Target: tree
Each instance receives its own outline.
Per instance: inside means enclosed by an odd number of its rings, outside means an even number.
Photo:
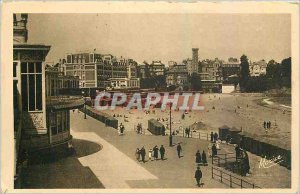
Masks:
[[[281,76],[282,78],[281,71],[281,64],[280,64],[273,60],[270,60],[267,65],[266,72],[266,77],[268,81],[268,87],[269,89],[274,88],[280,88],[281,86]]]
[[[282,85],[286,87],[291,87],[291,57],[288,57],[290,58],[283,59],[281,63],[281,71],[282,81]]]
[[[189,76],[189,80],[191,84],[191,89],[197,91],[202,90],[202,85],[200,75],[196,73],[192,73],[190,77]]]
[[[240,64],[241,68],[240,75],[240,80],[239,80],[241,91],[245,91],[247,84],[248,81],[250,76],[249,65],[248,59],[246,55],[242,55],[240,59],[241,61],[241,66]]]

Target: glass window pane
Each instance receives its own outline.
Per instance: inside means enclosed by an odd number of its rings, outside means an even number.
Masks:
[[[36,73],[42,73],[42,64],[43,63],[40,62],[36,63]]]
[[[43,75],[39,74],[37,75],[36,76],[36,109],[38,110],[42,110],[42,76]]]
[[[13,65],[13,77],[17,77],[17,63],[14,62]]]
[[[35,111],[35,99],[36,101],[35,97],[36,99],[35,94],[35,75],[28,75],[29,77],[29,84],[28,82],[29,88],[29,111]]]
[[[28,73],[35,73],[35,67],[34,69],[35,64],[33,63],[28,63]]]
[[[23,62],[21,64],[21,73],[27,73],[27,63]]]
[[[28,111],[28,98],[27,83],[27,75],[22,75],[21,78],[21,91],[22,103],[22,107],[23,111]]]

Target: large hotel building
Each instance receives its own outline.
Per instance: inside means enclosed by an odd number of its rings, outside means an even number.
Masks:
[[[105,88],[110,87],[116,89],[140,88],[140,81],[137,77],[137,64],[134,60],[121,58],[117,60],[116,57],[109,54],[105,55],[93,52],[78,52],[80,53],[68,54],[62,65],[64,69],[65,75],[74,76],[78,76],[80,81],[79,82],[79,88]]]

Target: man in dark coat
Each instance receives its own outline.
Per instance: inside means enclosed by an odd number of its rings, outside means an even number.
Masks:
[[[218,134],[216,132],[214,135],[214,141],[215,143],[218,139]]]
[[[217,149],[215,144],[213,144],[212,149],[212,156],[213,158],[216,154],[217,156]]]
[[[236,154],[236,161],[240,156],[240,146],[238,144],[235,148]]]
[[[163,145],[161,145],[160,150],[161,161],[162,160],[164,160],[165,148],[164,149]]]
[[[213,142],[213,136],[214,136],[213,132],[211,132],[210,137],[211,138],[211,142]]]
[[[244,174],[245,176],[250,173],[250,165],[248,155],[246,151],[244,151],[244,166],[243,164],[244,168]]]
[[[153,149],[154,155],[153,153],[154,159],[155,160],[159,159],[158,158],[158,150],[159,150],[157,146],[157,144]]]
[[[140,152],[142,159],[143,163],[145,163],[145,158],[146,152],[143,146],[140,151]]]
[[[182,149],[181,145],[179,144],[181,143],[178,143],[177,148],[177,152],[179,159],[181,157],[180,152],[181,154]]]
[[[195,170],[195,174],[194,178],[196,179],[197,185],[199,188],[200,186],[200,182],[202,177],[202,173],[199,167],[198,166],[196,172]]]

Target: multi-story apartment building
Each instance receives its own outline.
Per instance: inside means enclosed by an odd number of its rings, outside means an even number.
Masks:
[[[265,75],[266,73],[267,62],[264,59],[256,62],[250,62],[249,65],[250,76],[254,76],[257,77],[255,76]]]
[[[165,65],[160,61],[152,61],[151,65],[150,63],[149,66],[149,70],[150,76],[157,76],[164,75],[165,73]]]
[[[92,53],[83,53],[71,54],[67,55],[66,63],[63,64],[65,73],[65,75],[78,76],[80,81],[79,82],[79,88],[102,88],[111,87],[112,85],[111,79],[119,78],[127,78],[129,79],[137,77],[137,63],[132,59],[126,59],[121,57],[118,61],[116,57],[112,56],[114,55],[108,54],[102,55],[98,53],[90,52]],[[133,84],[128,84],[129,87]]]
[[[240,60],[236,58],[232,58],[232,57],[227,60],[229,61],[224,61],[222,65],[222,77],[223,83],[228,83],[228,84],[232,83],[232,84],[237,82],[237,79],[239,75],[240,71]]]
[[[78,52],[80,53],[68,54],[67,56],[64,64],[63,64],[65,72],[65,75],[76,76],[78,76],[80,81],[79,80],[79,84],[80,88],[92,88],[97,87],[98,83],[97,82],[97,67],[96,63],[102,60],[101,55],[97,53],[91,52],[92,53],[86,52]]]
[[[167,72],[166,70],[166,82],[168,86],[173,85],[177,85],[175,86],[187,84],[188,82],[188,73],[186,65],[182,64],[184,65],[175,65],[171,67],[170,66]]]
[[[172,67],[173,66],[178,64],[174,61],[168,61],[168,67]]]
[[[27,24],[28,14],[21,14],[21,19],[17,19],[19,15],[14,14],[14,29],[13,33],[14,37],[13,46],[13,66],[14,108],[15,156],[15,178],[18,183],[18,166],[22,162],[27,154],[21,153],[28,153],[29,157],[33,154],[46,149],[57,147],[67,148],[72,138],[70,131],[70,119],[69,110],[84,106],[84,100],[80,97],[65,97],[57,95],[57,81],[60,74],[56,71],[52,71],[46,68],[45,59],[50,49],[50,46],[38,44],[27,44],[28,35]]]
[[[183,60],[183,64],[185,64],[188,72],[188,75],[191,75],[193,72],[193,67],[192,60],[188,58],[189,59]]]
[[[201,68],[199,75],[200,73],[201,80],[210,80],[221,81],[221,71],[222,61],[217,58],[213,60],[211,60],[207,59],[202,61],[200,66]]]

